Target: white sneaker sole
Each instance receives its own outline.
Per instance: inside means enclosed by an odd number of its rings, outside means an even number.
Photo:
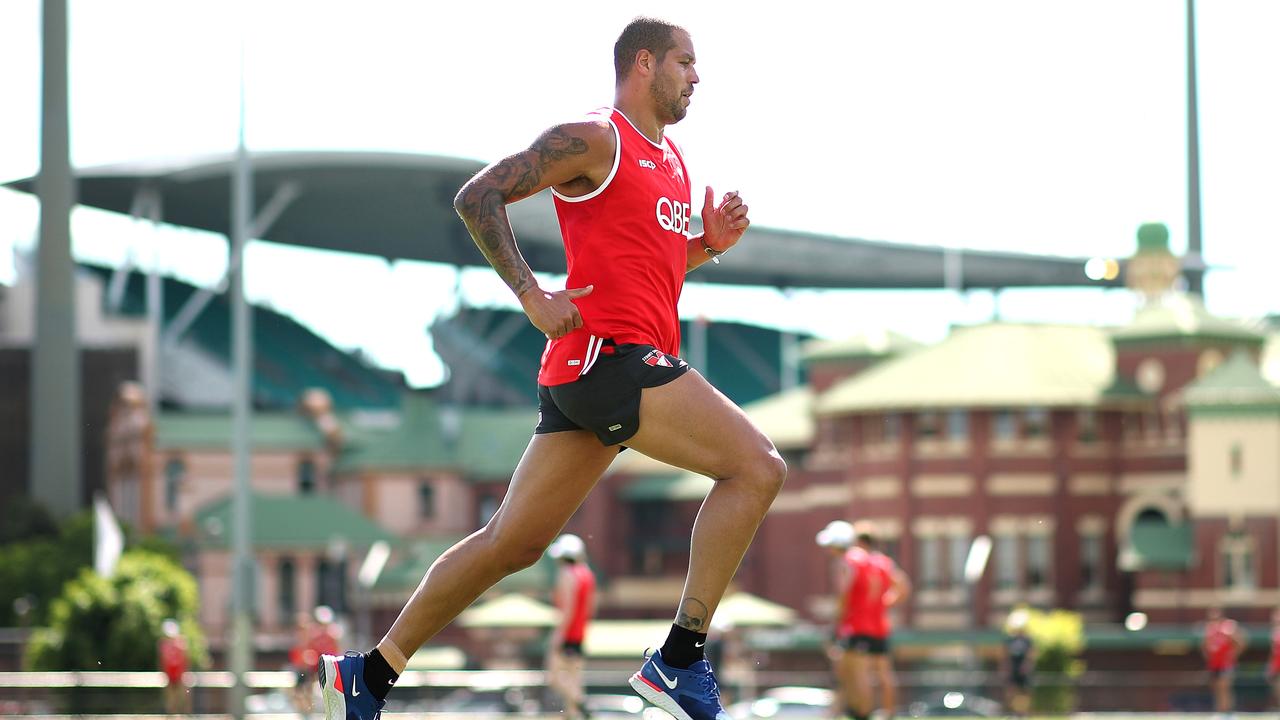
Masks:
[[[629,683],[635,692],[650,703],[668,713],[677,720],[694,720],[678,704],[670,695],[655,688],[638,672],[630,678]]]
[[[325,714],[326,720],[346,720],[346,710],[344,694],[334,687],[334,678],[338,676],[339,670],[336,665],[340,658],[330,655],[323,655],[321,660],[320,671],[321,690],[325,705]]]

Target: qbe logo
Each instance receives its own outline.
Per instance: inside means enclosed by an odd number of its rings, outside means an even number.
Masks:
[[[660,197],[657,202],[655,211],[657,221],[662,229],[683,235],[687,234],[690,211],[690,204],[677,202],[665,197]]]

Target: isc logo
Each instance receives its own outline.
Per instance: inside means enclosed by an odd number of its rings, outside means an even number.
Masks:
[[[665,197],[660,197],[657,202],[655,211],[658,224],[665,230],[683,235],[687,234],[690,211],[690,205],[686,203],[675,202]]]

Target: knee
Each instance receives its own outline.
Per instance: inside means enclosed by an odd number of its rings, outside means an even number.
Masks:
[[[770,446],[767,452],[762,453],[752,464],[754,484],[760,493],[771,502],[780,491],[784,484],[788,473],[787,465],[777,450]]]
[[[481,539],[485,544],[493,561],[503,570],[505,575],[510,575],[530,567],[539,561],[551,541],[550,537],[546,539],[524,535],[490,522],[481,534]]]

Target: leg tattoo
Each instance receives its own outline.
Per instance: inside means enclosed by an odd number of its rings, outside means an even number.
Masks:
[[[701,633],[706,632],[708,628],[708,608],[702,601],[691,597],[686,597],[682,601],[677,614],[676,625],[686,629]]]

